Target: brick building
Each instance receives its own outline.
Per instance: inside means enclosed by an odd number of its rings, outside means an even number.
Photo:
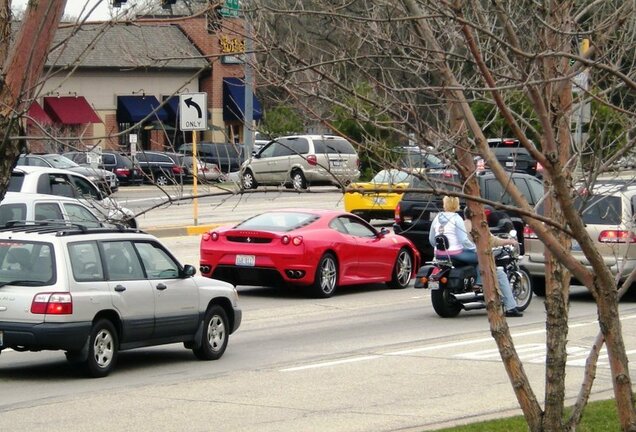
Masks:
[[[27,129],[29,152],[56,152],[100,146],[104,149],[131,151],[131,141],[136,149],[173,150],[183,143],[192,141],[192,133],[179,130],[179,94],[205,92],[208,96],[208,130],[199,133],[198,141],[242,143],[245,84],[243,81],[245,67],[241,60],[245,45],[242,19],[223,19],[223,27],[213,26],[207,16],[164,19],[139,19],[132,23],[91,23],[76,27],[63,27],[58,30],[53,50],[48,57],[42,82],[27,114],[25,124]],[[262,115],[259,101],[254,97],[253,120],[258,121]]]

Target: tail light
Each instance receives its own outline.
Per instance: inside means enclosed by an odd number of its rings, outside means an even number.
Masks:
[[[34,296],[31,306],[31,313],[36,314],[63,315],[68,315],[73,313],[73,305],[72,298],[70,293],[57,293],[39,293]]]
[[[202,235],[202,241],[206,241],[210,240],[212,241],[216,241],[219,239],[219,235],[218,232],[207,232]]]
[[[173,165],[171,168],[172,173],[175,174],[182,174],[183,172],[183,168],[177,165]]]
[[[306,158],[306,159],[309,164],[309,165],[316,166],[317,164],[317,159],[316,155],[308,155]]]
[[[508,145],[514,145],[518,142],[515,140],[503,140],[503,144]]]
[[[395,209],[394,214],[394,220],[396,224],[400,224],[402,223],[402,219],[400,215],[400,204],[398,203]]]
[[[487,221],[488,220],[490,216],[493,212],[491,208],[484,208],[484,213],[486,217]]]
[[[599,235],[598,241],[604,243],[636,243],[636,235],[630,231],[624,230],[603,230]]]
[[[130,170],[127,168],[117,168],[113,171],[116,175],[126,177],[130,175]]]
[[[293,244],[294,246],[298,246],[302,244],[303,242],[303,237],[301,236],[289,237],[291,236],[284,235],[281,239],[281,243],[284,245]]]
[[[529,239],[537,239],[538,237],[534,231],[529,225],[525,225],[524,227],[523,234],[524,238]]]

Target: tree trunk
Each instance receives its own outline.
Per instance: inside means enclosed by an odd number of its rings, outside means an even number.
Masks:
[[[12,169],[21,149],[20,141],[10,137],[18,135],[20,117],[29,107],[32,102],[33,89],[37,84],[41,76],[49,49],[66,4],[66,0],[42,0],[38,1],[30,1],[25,13],[24,18],[14,44],[12,45],[7,58],[3,65],[3,72],[4,80],[0,89],[0,99],[2,103],[0,110],[0,153],[3,157],[0,161],[0,199],[4,198],[8,185]]]

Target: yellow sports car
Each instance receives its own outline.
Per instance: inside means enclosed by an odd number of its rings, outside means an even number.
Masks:
[[[360,182],[350,184],[347,188],[344,197],[344,201],[345,211],[355,214],[368,221],[372,219],[392,219],[394,216],[394,211],[404,192],[409,186],[413,178],[413,176],[407,172],[396,169],[391,169],[378,172],[369,183]]]

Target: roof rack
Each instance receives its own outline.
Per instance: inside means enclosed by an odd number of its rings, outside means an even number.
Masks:
[[[22,221],[13,220],[8,222],[2,227],[0,227],[0,232],[19,232],[43,234],[49,234],[54,233],[58,236],[73,235],[92,233],[114,233],[131,232],[142,233],[142,231],[119,224],[111,227],[104,226],[98,227],[89,227],[80,223],[65,221],[54,220]]]

